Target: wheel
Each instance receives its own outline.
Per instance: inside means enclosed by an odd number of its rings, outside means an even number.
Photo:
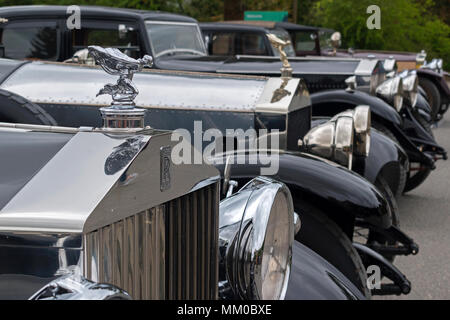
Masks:
[[[440,93],[438,89],[431,80],[424,78],[419,78],[419,85],[423,88],[427,95],[429,104],[430,104],[432,111],[432,118],[434,121],[437,117],[441,104],[441,98]]]
[[[50,125],[57,125],[57,123],[52,116],[47,113],[43,108],[19,95],[8,91],[0,89],[0,122],[22,123],[27,124]]]
[[[372,296],[366,284],[367,278],[365,268],[358,253],[353,246],[352,243],[339,226],[318,209],[302,202],[297,201],[294,205],[296,210],[300,215],[302,226],[300,231],[296,236],[296,240],[307,246],[333,265],[349,279],[368,299]]]
[[[368,245],[370,247],[371,244],[376,243],[383,245],[387,245],[394,246],[398,244],[398,243],[387,238],[381,234],[374,231],[366,228],[355,226],[353,242],[356,242]],[[396,199],[390,188],[388,184],[383,177],[379,176],[375,182],[375,186],[380,190],[387,200],[391,210],[392,216],[392,224],[397,227],[400,227],[400,222],[399,211]],[[395,258],[395,255],[391,255],[383,254],[383,255],[388,261],[393,262]]]
[[[403,192],[404,193],[408,192],[416,188],[423,183],[430,174],[432,169],[422,167],[419,163],[411,162],[409,172],[408,170],[405,186]],[[393,133],[383,125],[378,123],[372,123],[373,127],[387,136],[397,143],[399,143],[397,139]],[[428,127],[431,132],[431,127],[428,126]],[[425,122],[427,120],[421,119]]]

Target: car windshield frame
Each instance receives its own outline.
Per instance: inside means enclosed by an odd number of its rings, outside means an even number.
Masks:
[[[175,53],[191,53],[200,56],[206,56],[207,52],[206,48],[200,28],[198,24],[193,22],[182,22],[166,21],[162,21],[146,20],[145,25],[147,34],[147,38],[150,43],[152,54],[154,58],[157,58],[168,54]],[[167,49],[159,52],[155,52],[156,47],[153,42],[149,28],[151,28],[150,25],[183,26],[195,27],[197,34],[198,42],[201,48],[198,48],[201,50],[197,50],[190,48],[183,48]]]

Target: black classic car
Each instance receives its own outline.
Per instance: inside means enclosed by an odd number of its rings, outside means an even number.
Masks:
[[[317,56],[363,58],[388,59],[395,59],[398,71],[411,70],[417,69],[417,73],[420,83],[426,94],[432,108],[432,116],[435,121],[440,120],[449,107],[450,101],[450,77],[449,73],[443,70],[443,63],[442,59],[434,59],[428,63],[426,60],[427,53],[424,51],[417,53],[350,49],[346,50],[339,49],[341,41],[341,34],[333,30],[315,27],[297,25],[290,23],[284,23],[282,28],[289,33],[293,41],[298,56]]]
[[[66,22],[69,15],[65,6],[19,6],[0,8],[0,15],[8,20],[1,26],[3,33],[2,43],[5,49],[5,57],[66,61],[82,61],[88,55],[79,51],[91,44],[95,44],[118,48],[133,58],[146,53],[151,54],[154,59],[154,68],[172,70],[270,76],[280,76],[281,61],[276,57],[234,56],[213,57],[208,55],[196,20],[185,16],[156,12],[112,8],[80,6],[81,13],[80,29],[68,29]],[[304,78],[310,92],[313,105],[313,114],[319,116],[331,116],[360,105],[370,105],[372,116],[372,125],[384,131],[397,141],[407,153],[412,166],[407,175],[406,188],[398,192],[412,190],[421,184],[435,166],[435,159],[446,157],[446,153],[434,140],[426,130],[422,128],[414,118],[403,120],[397,112],[385,102],[360,91],[330,90],[337,88],[345,88],[347,78],[357,74],[360,87],[376,88],[384,81],[381,62],[356,59],[338,59],[339,61],[295,58],[291,63],[293,67],[293,76]],[[21,37],[5,37],[9,31],[12,35],[23,33],[28,35]],[[394,98],[397,92],[387,91],[388,99]],[[30,23],[40,25],[40,28],[28,27]]]
[[[243,52],[261,56],[267,61],[268,56],[279,56],[270,40],[271,34],[279,35],[281,40],[292,42],[284,44],[284,52],[293,65],[300,62],[314,64],[316,72],[313,76],[305,73],[298,64],[297,75],[305,79],[311,92],[324,92],[320,94],[312,94],[313,107],[313,114],[318,116],[327,115],[335,108],[331,104],[346,103],[354,98],[346,93],[329,90],[337,88],[346,88],[350,92],[357,90],[371,94],[380,98],[397,109],[403,119],[403,127],[417,147],[423,149],[423,143],[429,144],[426,148],[432,156],[436,153],[446,159],[446,153],[435,141],[431,130],[431,126],[434,115],[426,99],[427,95],[419,86],[419,79],[430,71],[405,71],[395,76],[396,61],[392,59],[383,60],[381,65],[375,60],[353,59],[325,58],[317,59],[311,56],[307,58],[292,58],[296,55],[311,55],[320,51],[319,39],[320,29],[313,27],[303,26],[285,22],[245,21],[227,21],[222,23],[204,23],[200,24],[209,54],[214,55],[222,55],[226,47],[228,55],[235,55]],[[410,145],[399,142],[407,150],[411,150],[410,156],[412,165],[405,191],[409,191],[421,184],[431,172],[430,162],[423,159],[418,161],[417,153],[413,155],[415,148]],[[391,128],[387,127],[376,118],[373,125],[398,142],[403,139]],[[383,111],[383,107],[378,108],[376,101],[372,101],[372,111],[379,114]],[[251,37],[259,40],[249,43],[244,42]],[[345,74],[342,66],[343,62],[348,65]],[[255,47],[252,53],[251,45]],[[348,67],[353,63],[353,69]],[[286,29],[290,32],[289,38]]]
[[[290,192],[284,184],[266,177],[256,177],[234,194],[230,192],[220,204],[220,174],[214,167],[204,164],[175,164],[170,151],[177,143],[171,139],[171,132],[144,127],[144,110],[134,107],[135,92],[125,90],[133,87],[131,76],[150,60],[121,59],[115,51],[107,51],[107,56],[96,55],[96,60],[111,74],[121,73],[118,86],[112,90],[113,104],[96,111],[103,116],[103,127],[80,128],[22,124],[0,123],[0,175],[0,299],[62,300],[95,299],[255,299],[363,299],[361,292],[336,269],[313,252],[294,240],[294,234],[300,231],[300,219],[294,211]]]
[[[303,227],[297,238],[331,262],[356,283],[362,291],[365,287],[359,279],[365,275],[354,274],[355,266],[361,264],[358,252],[364,257],[363,263],[372,265],[378,251],[390,260],[396,255],[417,253],[417,245],[398,229],[398,211],[394,203],[388,203],[370,183],[337,164],[318,157],[327,157],[361,173],[386,192],[395,191],[401,187],[406,158],[402,150],[390,140],[370,129],[367,108],[361,108],[362,120],[355,121],[352,115],[343,115],[332,121],[311,123],[311,105],[307,90],[299,79],[291,79],[286,82],[279,78],[273,78],[207,74],[147,69],[133,78],[141,92],[136,98],[136,104],[146,110],[145,125],[157,128],[173,130],[183,128],[185,135],[197,140],[195,132],[202,133],[215,129],[228,140],[227,131],[231,129],[230,139],[236,139],[234,129],[278,130],[279,171],[266,174],[285,182],[292,192],[296,212],[302,213]],[[99,86],[110,79],[96,67],[76,64],[33,62],[1,60],[0,68],[10,76],[1,85],[2,108],[0,112],[3,118],[11,122],[23,122],[76,127],[85,126],[99,127],[101,123],[98,113],[98,106],[108,106],[108,99],[101,96],[94,98]],[[267,163],[263,164],[256,161],[240,161],[241,155],[232,153],[231,178],[244,185],[254,178]],[[389,286],[373,293],[407,293],[408,283],[405,277],[393,269],[388,261],[376,262],[385,266],[383,270],[391,270],[390,279],[394,280],[396,291]],[[335,152],[330,152],[335,139],[342,136],[351,138],[349,143],[345,138]],[[317,156],[299,152],[299,139],[305,142],[306,151]],[[371,255],[357,246],[362,243],[373,251]],[[310,143],[317,137],[323,141],[316,148]],[[223,171],[226,158],[214,163]],[[370,239],[358,237],[361,229]],[[395,202],[393,194],[387,194],[389,201]],[[327,246],[321,246],[326,236],[329,240]],[[338,130],[329,134],[330,125]],[[200,138],[202,144],[212,140]],[[255,136],[259,142],[265,136]],[[334,238],[338,233],[346,237]],[[343,255],[349,259],[343,264]],[[349,239],[356,242],[353,247]]]

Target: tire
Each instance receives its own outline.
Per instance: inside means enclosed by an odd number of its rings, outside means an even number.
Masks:
[[[431,172],[431,168],[426,168],[418,171],[412,174],[411,169],[413,163],[410,163],[410,170],[407,174],[405,186],[403,192],[404,193],[411,191],[421,185],[427,178]],[[383,125],[378,123],[372,123],[373,127],[387,136],[397,143],[399,143],[397,139],[393,133]],[[431,131],[431,127],[428,125],[429,130]],[[421,119],[425,122],[427,120]]]
[[[381,234],[374,231],[363,228],[358,228],[360,227],[356,226],[355,227],[353,242],[356,242],[368,245],[369,246],[373,243],[377,243],[383,245],[390,245],[395,246],[398,242],[388,239]],[[392,224],[397,227],[400,227],[400,221],[399,210],[397,202],[394,195],[391,190],[388,184],[383,177],[379,176],[375,181],[375,185],[382,193],[385,197],[389,204],[391,210],[392,216]],[[393,262],[395,258],[395,255],[382,254],[388,261]]]
[[[0,122],[20,123],[29,124],[48,125],[55,126],[57,123],[52,116],[47,113],[43,108],[19,95],[0,88]]]
[[[438,89],[431,80],[424,78],[420,78],[419,76],[419,85],[423,88],[427,95],[429,104],[430,104],[432,111],[432,119],[436,121],[441,105],[441,98],[440,93]]]
[[[339,226],[318,209],[302,202],[297,202],[294,204],[296,212],[300,213],[302,224],[301,230],[296,236],[296,240],[313,250],[323,258],[333,265],[351,281],[368,299],[372,296],[366,284],[367,277],[365,268],[358,253],[353,246],[352,243]]]

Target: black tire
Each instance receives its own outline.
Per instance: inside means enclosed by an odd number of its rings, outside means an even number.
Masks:
[[[425,168],[418,170],[414,173],[411,170],[412,167],[414,167],[414,163],[410,163],[410,170],[407,174],[405,186],[403,192],[404,193],[411,191],[421,185],[427,178],[431,172],[431,168]],[[387,136],[397,143],[399,143],[397,139],[393,133],[383,125],[378,123],[372,123],[373,127]],[[431,132],[431,127],[428,125],[428,127]],[[425,123],[426,121],[424,118],[423,120]]]
[[[432,111],[432,119],[435,120],[437,119],[437,116],[441,106],[441,98],[440,93],[438,89],[432,81],[428,79],[419,77],[419,85],[423,88],[427,95],[429,104],[430,104]]]
[[[50,125],[57,125],[57,123],[52,116],[47,113],[43,108],[19,95],[0,88],[0,122],[22,123],[27,124]]]
[[[353,246],[352,243],[339,226],[318,209],[302,202],[297,201],[294,206],[296,211],[300,214],[302,225],[300,232],[296,236],[296,240],[307,246],[333,265],[349,279],[368,299],[372,296],[366,284],[367,278],[365,268],[359,255]]]
[[[356,242],[368,245],[369,246],[374,243],[377,243],[383,245],[390,245],[394,246],[398,243],[389,239],[385,237],[381,234],[374,231],[363,228],[358,228],[360,227],[356,226],[355,227],[353,242]],[[383,177],[379,176],[375,181],[375,185],[382,193],[385,197],[389,204],[391,210],[392,216],[392,224],[397,227],[400,227],[400,221],[399,210],[397,202],[394,195],[391,190],[388,184]],[[393,262],[395,258],[395,255],[382,254],[388,261]]]

